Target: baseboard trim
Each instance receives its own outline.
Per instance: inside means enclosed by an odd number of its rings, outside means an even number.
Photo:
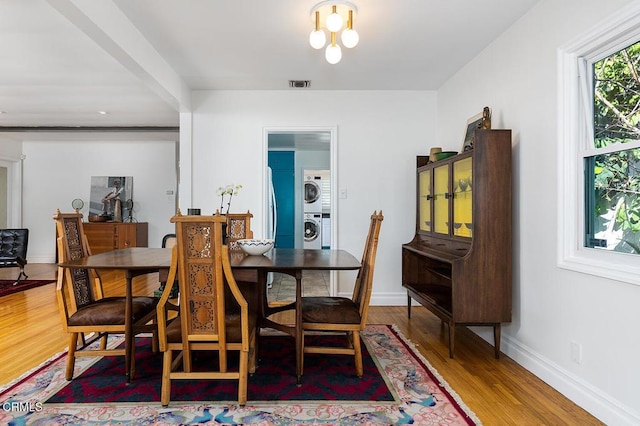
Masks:
[[[407,296],[406,292],[387,292],[389,293],[376,292],[374,291],[371,296],[370,305],[373,306],[407,306]],[[350,298],[352,297],[352,293],[345,294],[341,294],[341,296]],[[417,302],[413,301],[415,305],[419,305]]]
[[[35,263],[33,264],[40,263],[54,264],[56,263],[54,257],[48,256],[28,256],[27,260],[29,265],[29,263]]]
[[[501,351],[520,365],[561,393],[573,402],[606,424],[625,425],[640,425],[640,414],[616,399],[603,390],[596,387],[540,354],[518,340],[507,334],[507,327],[502,327]],[[382,293],[373,291],[370,306],[407,306],[407,296],[405,292],[394,292]],[[470,330],[493,346],[493,332],[485,327],[469,327]],[[351,297],[350,293],[340,295],[346,297]],[[420,305],[413,300],[412,299],[412,305]]]
[[[601,389],[596,387],[533,350],[519,341],[506,334],[503,327],[501,347],[502,351],[520,365],[545,382],[598,419],[606,424],[625,425],[640,425],[640,415]],[[468,327],[474,332],[493,346],[493,334],[485,329],[477,327]]]

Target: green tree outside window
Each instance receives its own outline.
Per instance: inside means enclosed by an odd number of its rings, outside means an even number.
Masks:
[[[606,150],[608,152],[585,158],[586,184],[586,231],[585,245],[620,252],[640,254],[640,148],[638,143],[640,139],[640,41],[629,46],[595,63],[593,67],[594,148]]]

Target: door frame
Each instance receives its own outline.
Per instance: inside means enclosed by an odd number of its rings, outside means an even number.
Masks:
[[[339,249],[337,222],[338,208],[338,179],[337,142],[338,126],[265,126],[263,129],[263,190],[262,203],[263,229],[267,229],[268,201],[268,154],[269,148],[268,144],[269,134],[274,133],[308,133],[321,132],[330,134],[329,148],[330,152],[331,203],[330,216],[331,240],[331,249]],[[338,280],[337,271],[330,271],[330,284],[329,289],[332,296],[337,294]]]

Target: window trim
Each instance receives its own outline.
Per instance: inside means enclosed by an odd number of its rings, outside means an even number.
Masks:
[[[592,248],[584,247],[584,185],[583,160],[585,153],[592,149],[588,136],[592,131],[586,123],[591,120],[589,113],[591,100],[583,99],[582,94],[590,88],[586,73],[591,71],[588,64],[629,45],[640,38],[640,4],[633,2],[608,18],[601,21],[591,30],[558,49],[558,184],[558,266],[561,268],[603,277],[640,286],[640,255],[615,252],[608,252]]]

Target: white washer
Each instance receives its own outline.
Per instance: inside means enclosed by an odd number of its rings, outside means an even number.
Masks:
[[[304,213],[304,241],[303,248],[308,249],[322,249],[322,213]]]
[[[309,212],[313,213],[322,212],[322,176],[311,170],[304,170],[303,194],[304,206],[303,210],[305,213]]]

